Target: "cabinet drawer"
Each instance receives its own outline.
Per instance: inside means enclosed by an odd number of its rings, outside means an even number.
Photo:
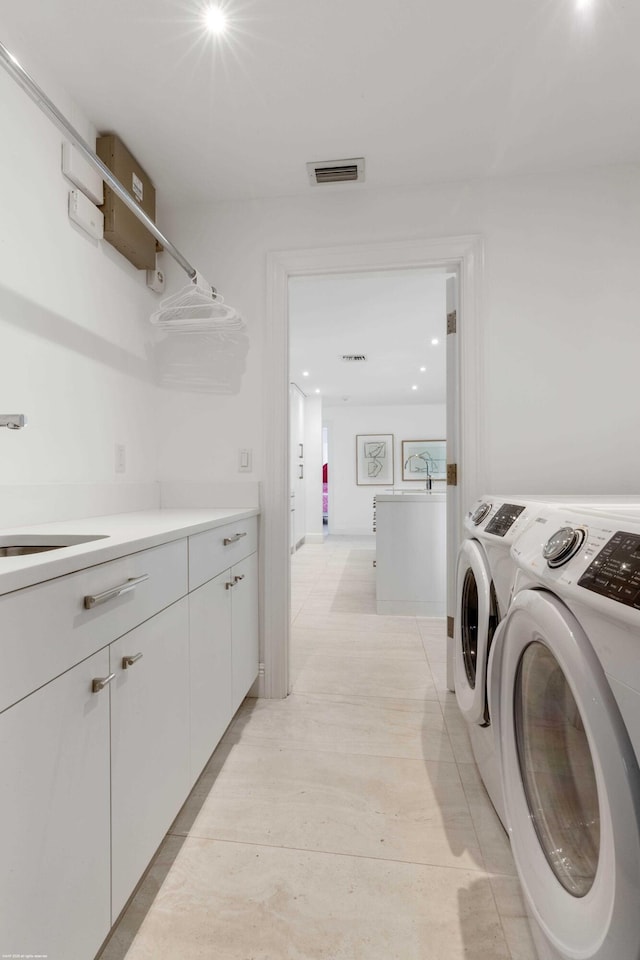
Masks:
[[[257,550],[257,518],[253,517],[243,520],[223,525],[214,529],[189,537],[189,589],[193,590],[251,554]]]
[[[11,668],[0,671],[0,711],[130,630],[187,593],[187,541],[182,539],[0,597],[0,661]],[[88,609],[84,605],[85,597],[98,595],[145,575],[149,577],[131,590]]]

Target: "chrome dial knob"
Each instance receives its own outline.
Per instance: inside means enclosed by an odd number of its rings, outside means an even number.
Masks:
[[[547,561],[549,567],[554,568],[563,565],[578,551],[585,538],[585,531],[580,528],[575,528],[567,526],[559,529],[552,535],[543,548],[543,556]]]
[[[477,526],[484,520],[490,511],[492,505],[487,502],[482,502],[471,515],[471,522]]]

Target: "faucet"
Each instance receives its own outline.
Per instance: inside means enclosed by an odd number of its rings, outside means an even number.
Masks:
[[[6,414],[4,415],[0,414],[0,427],[7,427],[8,429],[17,430],[23,428],[27,422],[27,417],[23,414]]]
[[[411,454],[404,463],[405,469],[413,459],[421,459],[423,466],[419,470],[419,472],[426,472],[426,491],[430,492],[432,489],[432,478],[429,469],[429,459],[428,454]]]

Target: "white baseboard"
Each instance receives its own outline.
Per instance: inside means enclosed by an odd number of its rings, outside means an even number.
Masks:
[[[324,543],[325,538],[325,534],[312,534],[308,533],[305,535],[304,542],[307,544],[320,544]]]
[[[364,528],[338,528],[332,527],[328,530],[329,535],[337,536],[356,537],[375,537],[371,526]]]

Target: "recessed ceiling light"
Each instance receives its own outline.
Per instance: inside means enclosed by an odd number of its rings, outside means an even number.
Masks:
[[[426,372],[426,368],[425,366],[421,366],[420,368],[420,372]]]
[[[576,9],[581,12],[589,10],[593,5],[593,0],[576,0]]]
[[[438,338],[434,338],[431,340],[431,344],[434,345],[434,346],[439,344],[439,340]]]
[[[416,391],[418,388],[418,386],[416,385],[412,385],[411,389],[414,391]]]
[[[321,393],[320,389],[316,389],[315,392],[316,394],[320,394]]]
[[[227,26],[227,18],[220,7],[213,5],[207,8],[204,13],[204,23],[209,32],[215,35],[220,35],[224,33]]]
[[[305,377],[308,377],[309,375],[309,371],[303,371],[302,375]]]

